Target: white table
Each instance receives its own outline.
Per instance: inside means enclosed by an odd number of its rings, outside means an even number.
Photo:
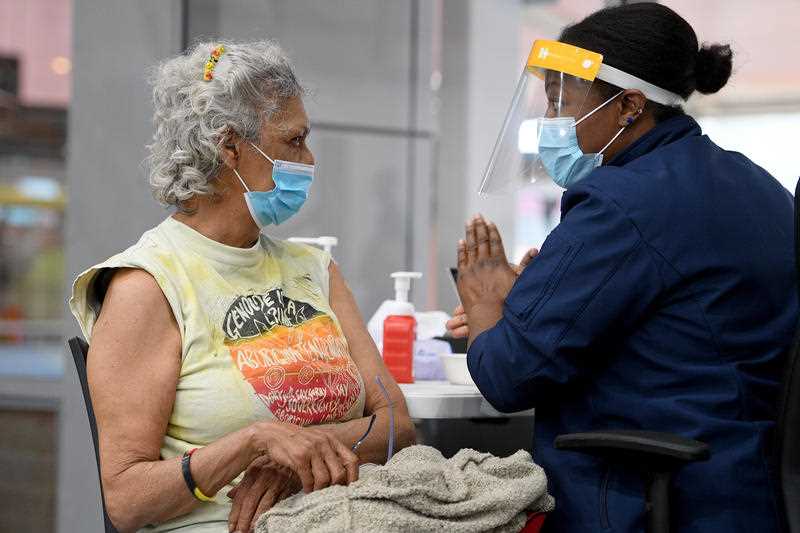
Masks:
[[[446,381],[418,381],[412,384],[399,384],[405,397],[410,417],[414,419],[492,418],[507,417],[531,417],[535,414],[533,409],[510,414],[501,413],[493,408],[474,385],[453,385]]]

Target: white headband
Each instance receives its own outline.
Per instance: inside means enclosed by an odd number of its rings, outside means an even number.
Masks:
[[[602,63],[596,76],[597,78],[623,89],[635,89],[641,91],[648,99],[663,105],[672,106],[681,105],[686,102],[682,97],[675,93],[668,91],[632,75],[608,65]]]

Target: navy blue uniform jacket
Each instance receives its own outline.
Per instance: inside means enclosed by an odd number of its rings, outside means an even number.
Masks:
[[[561,532],[643,531],[643,483],[636,474],[581,454],[554,450],[553,439],[560,434],[602,429],[642,429],[672,432],[709,443],[713,455],[709,462],[690,464],[673,478],[673,530],[685,533],[777,531],[778,508],[770,449],[782,365],[797,322],[797,295],[793,249],[793,197],[769,174],[742,155],[718,148],[689,116],[679,116],[659,124],[623,152],[564,193],[561,222],[548,237],[537,257],[521,274],[506,300],[502,320],[476,338],[468,352],[468,367],[482,394],[499,410],[507,412],[536,407],[534,458],[545,470],[557,505],[545,528]]]

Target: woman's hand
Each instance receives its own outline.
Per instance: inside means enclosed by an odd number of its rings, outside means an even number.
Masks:
[[[509,264],[506,258],[502,240],[494,223],[487,223],[481,215],[472,219],[466,229],[466,239],[459,242],[458,253],[458,289],[462,304],[455,309],[453,318],[447,324],[448,329],[454,337],[470,336],[470,341],[479,334],[496,323],[502,315],[502,306],[516,279],[521,272],[539,252],[535,248],[528,251],[519,266]]]
[[[469,336],[468,319],[462,304],[460,304],[454,309],[452,318],[446,324],[447,330],[450,336],[454,338],[461,338]],[[526,253],[519,265],[511,264],[509,265],[516,273],[518,277],[527,266],[538,254],[539,250],[535,248],[531,248]]]
[[[278,465],[269,458],[262,456],[254,461],[247,469],[241,482],[227,494],[234,501],[229,516],[229,532],[245,532],[252,531],[258,518],[277,503],[299,491],[301,487],[301,483],[298,477],[289,469]]]
[[[266,456],[275,464],[288,469],[300,479],[303,489],[307,493],[336,484],[348,484],[358,479],[358,457],[329,432],[311,427],[302,427],[286,423],[272,421],[256,424],[255,434],[257,454]]]
[[[516,272],[519,277],[522,272],[540,252],[537,248],[530,248],[526,253],[518,265],[511,264],[512,269]]]
[[[448,332],[452,338],[459,338],[468,337],[469,334],[468,319],[462,304],[458,304],[454,310],[452,318],[446,322],[447,333]]]

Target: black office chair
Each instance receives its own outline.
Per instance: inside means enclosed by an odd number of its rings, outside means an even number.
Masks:
[[[800,326],[799,326],[786,364],[780,404],[779,402],[776,435],[776,456],[779,460],[779,468],[780,482],[789,533],[800,533]],[[795,247],[798,287],[798,296],[800,299],[800,204],[797,199],[800,192],[800,180],[795,189]]]
[[[669,487],[672,474],[689,462],[709,459],[710,455],[709,447],[704,443],[671,434],[642,431],[595,431],[557,436],[554,447],[563,450],[570,450],[608,459],[638,470],[644,474],[648,480],[645,505],[648,531],[652,533],[669,533]],[[789,533],[800,533],[800,324],[786,362],[778,411],[775,446],[775,456],[779,461],[780,486]],[[800,193],[800,181],[795,192],[795,248],[799,298],[800,294],[800,207],[797,198]]]
[[[89,346],[84,340],[78,337],[74,337],[68,340],[68,345],[72,354],[84,397],[87,415],[91,431],[98,473],[105,530],[106,533],[118,533],[117,529],[113,525],[108,515],[105,504],[100,468],[100,464],[97,427],[88,384],[88,379],[86,363],[87,359]]]

